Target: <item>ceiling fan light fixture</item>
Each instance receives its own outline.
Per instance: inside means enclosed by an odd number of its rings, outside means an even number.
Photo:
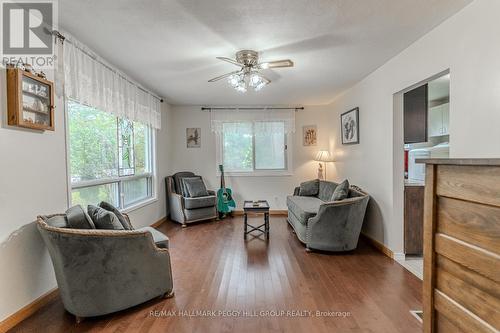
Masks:
[[[213,82],[226,78],[228,83],[236,90],[243,93],[247,91],[250,87],[255,91],[259,91],[271,82],[271,81],[259,72],[258,70],[270,68],[293,67],[293,62],[288,59],[259,63],[259,56],[258,52],[251,50],[242,50],[236,53],[236,60],[224,57],[218,57],[216,58],[235,65],[240,66],[240,70],[229,73],[214,78],[208,81]]]

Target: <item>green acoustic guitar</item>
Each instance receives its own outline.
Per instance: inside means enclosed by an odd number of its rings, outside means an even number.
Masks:
[[[217,195],[218,200],[217,205],[218,212],[221,219],[228,213],[232,212],[236,206],[235,202],[232,197],[232,191],[230,188],[226,188],[225,185],[223,165],[219,165],[219,169],[221,173],[221,188],[218,190]]]

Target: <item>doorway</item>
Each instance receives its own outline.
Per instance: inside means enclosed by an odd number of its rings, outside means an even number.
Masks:
[[[403,242],[402,247],[403,252],[394,258],[411,272],[422,279],[423,275],[423,214],[425,179],[425,166],[415,161],[422,158],[449,158],[449,149],[450,73],[446,70],[394,94],[393,152],[394,220],[400,221]]]

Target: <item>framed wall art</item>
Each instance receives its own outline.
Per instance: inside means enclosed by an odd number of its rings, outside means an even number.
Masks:
[[[359,144],[359,108],[357,107],[353,109],[341,114],[341,128],[342,144]]]

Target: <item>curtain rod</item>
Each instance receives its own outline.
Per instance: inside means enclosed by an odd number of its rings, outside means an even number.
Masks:
[[[131,80],[107,64],[99,60],[95,55],[91,54],[85,50],[78,46],[70,40],[68,39],[57,30],[53,30],[51,33],[55,38],[60,40],[63,45],[65,41],[66,42],[72,44],[76,48],[89,57],[95,61],[102,65],[122,78],[140,90],[148,94],[157,99],[162,103],[165,101],[160,97],[152,93]]]
[[[222,110],[295,110],[296,112],[299,110],[304,110],[304,107],[201,107],[202,112],[203,111]]]

